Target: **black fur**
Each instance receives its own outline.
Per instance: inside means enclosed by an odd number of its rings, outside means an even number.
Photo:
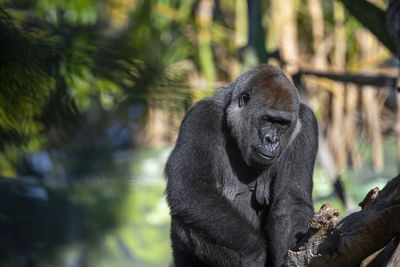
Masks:
[[[299,102],[297,91],[279,69],[266,65],[261,65],[241,75],[233,84],[220,88],[214,96],[200,101],[188,112],[182,123],[176,145],[166,165],[167,187],[167,197],[172,216],[171,235],[175,266],[281,266],[288,249],[295,244],[295,234],[306,230],[307,224],[313,213],[312,192],[312,176],[318,143],[317,123],[313,113],[309,108]]]

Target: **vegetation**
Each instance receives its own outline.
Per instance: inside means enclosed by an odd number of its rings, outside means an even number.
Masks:
[[[55,262],[84,262],[93,267],[112,262],[127,266],[133,262],[141,266],[165,266],[171,257],[168,245],[168,211],[163,200],[162,167],[183,116],[196,101],[212,94],[216,87],[232,82],[242,71],[261,63],[279,65],[297,84],[303,98],[317,114],[321,136],[319,161],[315,173],[315,207],[328,200],[345,213],[353,211],[369,189],[377,185],[383,186],[387,180],[397,174],[396,149],[396,95],[392,89],[397,73],[393,63],[394,46],[385,29],[384,13],[387,6],[383,0],[364,1],[310,0],[279,1],[239,0],[79,0],[0,0],[0,81],[0,190],[4,190],[0,207],[0,225],[9,226],[16,222],[21,226],[47,221],[44,231],[53,225],[63,229],[73,229],[68,237],[54,232],[61,239],[52,239],[52,232],[21,247],[14,242],[22,232],[18,231],[1,242],[0,260],[5,258],[17,266],[54,266]],[[29,212],[28,220],[19,220],[28,212],[9,203],[39,210],[55,213],[39,220]],[[360,75],[381,78],[382,84],[360,83],[353,75]],[[54,221],[55,214],[68,221],[67,225]]]

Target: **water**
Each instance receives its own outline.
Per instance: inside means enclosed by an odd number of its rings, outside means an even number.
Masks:
[[[59,164],[65,159],[65,155],[45,157],[43,151],[39,157],[47,161],[40,161],[40,167],[46,162],[45,177],[25,176],[15,179],[0,179],[0,252],[1,266],[156,266],[168,266],[171,260],[169,233],[170,218],[164,195],[165,183],[163,176],[163,168],[170,149],[167,149],[149,149],[118,151],[97,158],[89,157],[82,159],[76,157],[67,164]],[[49,176],[55,173],[65,173],[59,177]],[[76,166],[84,167],[81,172],[76,171]]]

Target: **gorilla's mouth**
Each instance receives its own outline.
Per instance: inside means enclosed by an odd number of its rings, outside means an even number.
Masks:
[[[271,155],[267,155],[258,151],[256,153],[261,157],[264,159],[269,160],[273,159],[275,157]]]

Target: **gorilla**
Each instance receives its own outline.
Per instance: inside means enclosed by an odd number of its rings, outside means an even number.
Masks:
[[[167,162],[165,172],[167,180],[167,198],[171,214],[171,239],[175,266],[282,266],[288,249],[295,245],[297,235],[307,230],[307,225],[313,214],[312,191],[312,177],[318,143],[317,123],[312,110],[299,101],[298,92],[282,71],[275,67],[267,65],[261,65],[242,74],[232,84],[219,88],[214,96],[199,101],[186,115],[181,125],[176,145]]]

